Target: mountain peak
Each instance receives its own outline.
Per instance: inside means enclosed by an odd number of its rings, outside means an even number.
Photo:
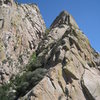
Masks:
[[[60,12],[60,15],[63,15],[61,16],[65,15],[69,15],[69,13],[65,10],[64,10]]]
[[[69,13],[65,10],[64,10],[59,14],[63,16],[64,15],[69,15]]]
[[[44,99],[51,100],[51,99],[58,100],[100,100],[100,89],[98,85],[99,83],[100,85],[100,71],[98,70],[100,65],[100,57],[98,53],[97,53],[92,49],[88,40],[86,37],[78,27],[74,19],[70,14],[65,11],[62,11],[59,15],[54,21],[48,34],[46,34],[46,38],[45,38],[40,42],[36,51],[38,59],[39,58],[41,59],[39,60],[44,67],[48,69],[47,75],[29,92],[23,97],[20,100],[22,99],[25,100],[29,99],[29,97],[33,99],[30,100],[37,99],[38,97],[38,100],[46,100]],[[34,93],[34,97],[33,95]]]
[[[75,28],[79,28],[77,24],[74,19],[67,11],[63,10],[56,18],[52,24],[51,23],[51,28],[59,27],[63,24],[74,26]]]

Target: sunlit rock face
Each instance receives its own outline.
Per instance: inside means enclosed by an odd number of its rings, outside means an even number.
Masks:
[[[0,87],[0,99],[5,97],[10,100],[65,100],[100,100],[100,56],[91,46],[87,38],[79,28],[73,17],[66,11],[62,11],[57,17],[52,24],[49,30],[46,30],[45,24],[42,18],[39,10],[36,4],[18,4],[11,0],[0,0],[0,85],[4,87],[4,83],[6,83],[7,90],[5,96],[4,95],[1,90],[2,87]],[[16,78],[12,82],[13,77],[19,75],[19,80],[15,80]],[[35,59],[35,63],[31,62],[31,66],[29,62],[32,60],[33,62]],[[32,59],[28,59],[34,54]],[[32,68],[30,71],[28,67]],[[26,66],[28,63],[30,66]],[[14,98],[10,99],[9,98]]]
[[[23,69],[23,68],[27,63],[29,59],[29,58],[33,51],[35,51],[39,42],[43,37],[45,30],[46,29],[45,24],[42,18],[39,10],[37,6],[38,5],[32,4],[20,4],[20,5],[14,2],[12,1],[14,0],[0,0],[0,84],[2,84],[9,81],[9,78],[16,74]]]
[[[51,26],[50,31],[47,36],[40,42],[37,51],[37,55],[42,59],[41,61],[48,70],[48,71],[47,75],[43,78],[44,79],[38,83],[34,88],[23,97],[20,99],[23,99],[28,100],[26,99],[33,100],[100,100],[100,73],[99,69],[100,63],[100,59],[99,61],[100,56],[91,46],[87,38],[79,28],[75,21],[70,14],[65,11],[64,11],[60,13],[60,14],[55,20]]]

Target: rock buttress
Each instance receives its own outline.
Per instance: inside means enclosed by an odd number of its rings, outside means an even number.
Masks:
[[[34,88],[23,97],[21,99],[27,100],[25,99],[36,100],[100,100],[100,73],[99,69],[100,63],[99,65],[100,60],[99,59],[100,55],[92,48],[87,38],[79,28],[72,16],[65,11],[63,11],[55,20],[53,24],[51,26],[50,31],[48,34],[39,44],[37,51],[37,56],[41,58],[41,63],[48,69],[48,73],[47,74],[43,79],[43,80],[38,83]]]
[[[12,76],[16,74],[23,69],[23,67],[27,64],[30,57],[31,54],[32,56],[33,51],[35,51],[37,47],[39,42],[43,37],[43,35],[45,31],[46,27],[39,10],[37,6],[38,5],[32,4],[18,4],[16,3],[12,0],[0,0],[0,84],[2,84],[6,82],[9,82],[9,80]]]

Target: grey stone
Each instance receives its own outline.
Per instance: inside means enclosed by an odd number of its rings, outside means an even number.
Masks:
[[[29,59],[31,55],[36,49],[38,44],[43,37],[43,35],[45,31],[46,27],[39,10],[37,6],[38,5],[32,4],[23,4],[19,5],[14,2],[12,1],[14,0],[3,0],[1,1],[0,10],[0,69],[2,65],[4,70],[5,68],[5,77],[6,79],[2,80],[2,83],[5,83],[7,79],[8,81],[10,79],[11,75],[16,74],[20,71],[20,67],[22,70],[26,64],[27,64]],[[6,76],[7,74],[7,78]]]

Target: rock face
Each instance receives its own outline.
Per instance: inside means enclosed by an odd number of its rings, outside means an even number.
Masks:
[[[79,28],[73,17],[66,11],[62,11],[58,17],[54,21],[51,26],[49,32],[45,33],[46,28],[37,5],[33,4],[20,4],[20,5],[16,3],[12,0],[0,0],[0,85],[2,85],[0,88],[0,99],[3,100],[100,100],[100,56],[91,46],[87,38]],[[29,64],[28,69],[23,71],[24,68],[27,68],[26,65],[28,63],[29,59],[33,52],[36,52]],[[15,78],[17,80],[10,80],[15,74],[15,76],[19,75],[19,77]],[[4,83],[7,83],[6,87]],[[13,98],[14,99],[10,99],[10,97]],[[4,88],[1,87],[4,86]]]
[[[26,65],[28,61],[30,56],[35,49],[36,49],[38,44],[43,37],[43,33],[44,33],[46,28],[44,22],[42,18],[39,10],[37,6],[38,5],[32,4],[19,4],[21,5],[16,4],[13,0],[0,0],[0,84],[2,84],[10,80],[8,79],[13,76],[12,75],[16,74]]]
[[[41,58],[41,63],[48,69],[48,73],[46,75],[43,79],[43,80],[38,83],[34,88],[23,97],[18,100],[100,100],[100,73],[99,69],[100,63],[100,56],[91,46],[87,38],[79,28],[75,21],[71,15],[64,11],[55,19],[55,20],[51,26],[50,31],[47,36],[45,36],[43,40],[39,43],[37,51],[37,56]]]

